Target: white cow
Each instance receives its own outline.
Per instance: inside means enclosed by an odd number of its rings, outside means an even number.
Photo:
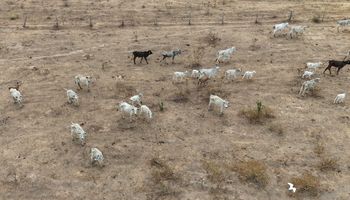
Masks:
[[[289,24],[290,23],[281,23],[279,24],[275,24],[273,27],[274,31],[273,29],[273,35],[275,38],[276,33],[279,32],[280,32],[288,28]]]
[[[216,67],[205,69],[201,69],[200,68],[199,73],[206,75],[208,78],[212,78],[215,77],[220,68],[219,66],[214,66]]]
[[[65,89],[67,94],[68,102],[69,104],[73,104],[73,105],[77,106],[79,105],[79,101],[78,98],[79,100],[77,93],[76,94],[73,90],[67,89]]]
[[[229,57],[231,57],[233,53],[237,51],[235,47],[233,47],[223,50],[218,51],[217,56],[216,62],[220,62],[219,63],[227,60],[231,58]]]
[[[199,78],[200,74],[199,70],[192,70],[191,77],[194,78]]]
[[[242,79],[252,79],[253,77],[256,73],[256,71],[246,71],[243,76]]]
[[[139,95],[135,95],[130,98],[130,100],[132,104],[132,105],[136,105],[141,106],[142,104],[142,100],[143,94],[141,93],[137,94]]]
[[[142,105],[140,108],[140,113],[139,111],[140,115],[142,114],[145,115],[148,119],[152,119],[152,112],[146,105]]]
[[[316,84],[320,82],[320,78],[316,78],[308,81],[305,81],[302,85],[299,92],[299,95],[304,96],[307,91],[309,91],[313,90],[316,85]]]
[[[17,104],[21,105],[22,101],[22,96],[21,94],[17,89],[13,88],[9,88],[10,93],[13,99],[15,104]]]
[[[96,162],[97,163],[100,165],[98,166],[102,166],[104,158],[104,157],[101,151],[97,148],[91,148],[90,155],[90,161],[93,166]]]
[[[137,115],[137,109],[136,107],[125,102],[121,102],[119,105],[119,110],[125,114],[128,114],[130,116],[130,120],[132,120],[132,117]]]
[[[311,78],[315,73],[316,72],[306,71],[305,71],[302,76],[302,78]]]
[[[213,104],[218,107],[220,108],[220,113],[223,114],[223,109],[228,107],[229,106],[229,102],[215,95],[210,95],[209,101],[208,110],[210,110],[212,104]]]
[[[350,19],[345,19],[347,20],[341,20],[337,21],[337,30],[339,33],[339,28],[342,27],[349,26],[350,24]]]
[[[230,80],[232,80],[236,78],[241,75],[242,70],[240,69],[229,69],[231,70],[227,70],[225,73],[225,79]]]
[[[76,84],[79,86],[78,91],[80,88],[80,90],[84,88],[82,86],[86,87],[89,92],[90,90],[90,85],[92,82],[92,77],[90,76],[76,75],[74,79],[75,79],[75,84]]]
[[[178,81],[182,82],[184,79],[185,78],[189,75],[189,72],[187,71],[183,72],[174,72],[173,77],[173,81],[178,82]]]
[[[316,69],[320,67],[323,63],[321,62],[307,62],[306,65],[307,69],[311,69],[315,71],[313,72],[316,72]]]
[[[342,94],[338,94],[334,100],[334,102],[335,104],[344,103],[346,97],[346,93],[340,93]]]
[[[292,39],[294,35],[296,38],[297,36],[302,35],[307,27],[308,26],[292,26],[289,32],[289,35]]]
[[[86,133],[80,125],[76,123],[72,123],[70,127],[71,129],[71,133],[73,141],[81,144],[82,145],[86,144],[85,143],[86,135]]]

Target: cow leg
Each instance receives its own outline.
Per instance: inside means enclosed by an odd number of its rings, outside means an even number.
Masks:
[[[145,60],[148,65],[147,57],[144,57]]]
[[[142,61],[144,57],[141,57],[140,63],[142,63]]]
[[[135,60],[136,62],[136,57],[135,55],[133,59],[134,63],[135,64],[136,64]]]

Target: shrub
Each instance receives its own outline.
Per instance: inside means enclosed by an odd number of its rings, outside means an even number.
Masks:
[[[327,171],[334,171],[338,170],[338,166],[337,159],[331,158],[322,158],[321,161],[318,166],[319,169],[324,172]]]
[[[316,15],[318,16],[315,16],[312,18],[312,22],[316,23],[320,23],[321,21],[320,16]]]
[[[271,124],[268,129],[269,129],[269,131],[276,133],[280,136],[282,136],[284,132],[283,129],[283,128],[281,124]]]
[[[264,106],[261,101],[257,101],[256,106],[256,108],[252,108],[242,109],[238,114],[248,119],[250,123],[261,123],[265,120],[269,118],[274,118],[274,116],[272,110],[268,107]]]
[[[213,183],[220,183],[224,182],[225,178],[225,174],[218,164],[215,163],[210,161],[203,161],[203,167],[207,173],[207,178]]]
[[[320,182],[318,178],[307,172],[308,173],[304,173],[301,177],[296,178],[292,178],[292,182],[297,189],[296,192],[297,196],[299,194],[304,194],[312,196],[317,196],[319,192],[320,188]]]
[[[204,55],[204,47],[202,46],[198,46],[200,47],[193,47],[191,51],[192,51],[190,58],[190,63],[189,67],[192,68],[197,68],[201,67],[201,61]]]
[[[218,44],[221,39],[219,38],[217,33],[210,31],[207,36],[204,37],[205,42],[209,44],[209,45],[214,47]]]
[[[241,181],[254,183],[257,186],[263,188],[268,184],[269,178],[266,171],[267,169],[266,165],[262,162],[260,161],[250,160],[252,161],[248,161],[242,162],[231,168],[239,174],[239,178]]]

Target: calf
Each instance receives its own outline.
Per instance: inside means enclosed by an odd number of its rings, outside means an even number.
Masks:
[[[189,72],[187,71],[183,72],[174,72],[173,79],[174,82],[178,82],[179,80],[182,81],[183,81],[183,79],[187,77],[189,74]]]
[[[345,65],[350,64],[350,60],[344,61],[329,60],[329,64],[328,65],[324,71],[323,74],[325,74],[326,70],[330,70],[329,71],[331,75],[331,67],[335,67],[338,68],[337,71],[337,76],[339,72]]]
[[[86,139],[86,133],[81,126],[77,123],[72,123],[70,127],[71,127],[71,133],[73,142],[80,143],[78,144],[85,145]]]
[[[20,92],[15,88],[9,87],[9,90],[11,95],[13,99],[15,104],[17,104],[21,105],[22,101],[22,96]]]
[[[162,60],[162,61],[166,59],[166,58],[170,58],[171,56],[173,62],[175,57],[175,56],[179,55],[183,52],[179,49],[175,49],[177,50],[166,51],[162,52],[163,59]]]
[[[77,75],[74,79],[75,79],[75,85],[76,83],[81,91],[83,89],[82,86],[86,87],[89,92],[90,90],[90,85],[92,82],[92,77],[90,76]]]
[[[135,114],[136,117],[137,113],[137,109],[136,107],[125,102],[121,102],[119,105],[119,110],[125,114],[128,114],[130,116],[130,120],[132,120],[132,118]]]
[[[144,58],[146,62],[148,65],[147,57],[152,54],[152,51],[150,50],[146,51],[136,51],[132,52],[134,57],[133,60],[135,65],[137,63],[135,62],[137,57],[141,57],[140,63],[142,63],[142,61]]]
[[[227,70],[225,73],[225,79],[230,80],[232,80],[236,78],[241,75],[241,71],[243,70],[239,69],[229,69],[231,70]]]
[[[320,78],[316,78],[308,81],[305,81],[302,85],[299,92],[299,95],[304,96],[307,91],[309,91],[313,90],[316,85],[316,84],[320,82]]]
[[[242,79],[249,79],[253,78],[253,77],[256,73],[256,71],[246,71],[243,76]]]
[[[344,103],[345,97],[346,97],[346,93],[341,93],[343,94],[338,94],[334,100],[334,102],[335,104]]]
[[[152,111],[145,105],[141,105],[140,110],[139,114],[140,112],[140,116],[141,114],[145,115],[148,119],[152,119]]]
[[[104,157],[101,151],[97,148],[91,148],[90,155],[90,161],[92,165],[95,165],[95,163],[98,163],[99,166],[102,166],[104,158]]]
[[[233,47],[223,50],[218,51],[217,56],[216,62],[219,62],[228,60],[235,51],[237,51],[235,47]]]
[[[275,24],[273,27],[274,31],[273,29],[273,35],[275,38],[276,33],[279,32],[280,32],[288,28],[289,24],[287,23],[281,23],[279,24]]]
[[[210,110],[212,104],[214,104],[214,105],[219,107],[220,109],[220,113],[223,114],[223,109],[228,107],[229,106],[229,102],[224,100],[221,98],[215,95],[210,95],[209,101],[208,110]]]
[[[79,104],[78,100],[78,96],[77,93],[76,93],[72,90],[65,89],[67,94],[68,102],[70,104],[74,104],[72,105],[78,106]]]

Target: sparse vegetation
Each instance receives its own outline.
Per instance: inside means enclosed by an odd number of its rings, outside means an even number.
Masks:
[[[336,159],[332,158],[322,158],[318,166],[319,169],[324,172],[327,171],[336,171],[338,168],[338,164]]]
[[[19,19],[19,15],[17,14],[13,14],[10,16],[10,20],[15,20]]]
[[[244,182],[248,182],[253,183],[257,186],[261,188],[265,188],[269,181],[269,178],[267,174],[267,169],[266,165],[262,162],[260,161],[252,160],[250,161],[244,161],[233,166],[231,169],[239,174],[239,179]]]
[[[265,121],[267,119],[276,117],[273,114],[272,110],[268,107],[264,106],[261,101],[257,101],[256,106],[256,108],[252,108],[242,109],[239,113],[239,115],[244,117],[249,120],[250,123],[261,123]]]
[[[191,52],[190,59],[190,63],[189,67],[192,68],[197,68],[201,67],[201,61],[204,55],[204,49],[206,49],[202,46],[197,46],[199,47],[192,47]]]
[[[296,191],[296,195],[300,195],[302,194],[312,196],[316,196],[319,194],[320,188],[320,182],[318,177],[314,176],[308,172],[306,173],[305,173],[301,176],[296,178],[292,178],[291,182],[292,182],[297,189]]]
[[[226,175],[221,166],[211,161],[203,161],[202,164],[203,167],[207,173],[207,179],[213,183],[219,183],[219,184],[224,182],[226,178]]]
[[[219,38],[217,33],[210,31],[207,36],[206,35],[204,39],[207,44],[214,47],[219,43],[221,39]]]
[[[312,19],[312,22],[315,23],[321,23],[321,18],[318,14],[316,17],[315,15]]]

